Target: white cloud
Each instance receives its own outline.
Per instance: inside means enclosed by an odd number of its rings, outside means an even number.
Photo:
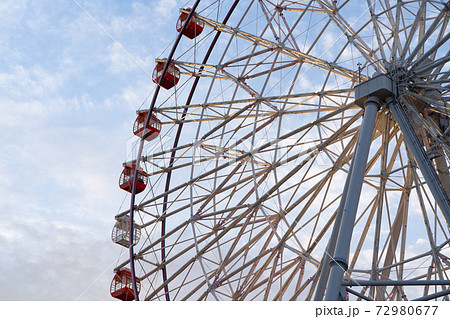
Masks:
[[[59,89],[65,84],[62,74],[53,74],[47,70],[43,69],[40,65],[34,65],[26,69],[23,65],[14,65],[9,72],[4,72],[0,73],[0,85],[6,90],[8,90],[8,95],[16,99],[31,98],[35,97],[40,98],[45,95],[53,93]]]
[[[131,130],[136,111],[151,89],[151,80],[138,68],[115,48],[116,60],[108,60],[109,48],[113,48],[113,42],[73,3],[48,1],[40,2],[39,10],[32,11],[35,5],[22,0],[0,4],[0,14],[3,24],[11,17],[8,29],[17,33],[17,38],[3,37],[0,41],[0,63],[7,66],[0,71],[0,146],[2,150],[0,157],[0,175],[2,179],[0,186],[0,217],[3,221],[0,227],[0,252],[2,256],[0,286],[0,300],[75,300],[87,289],[82,300],[109,300],[109,284],[112,278],[112,266],[122,250],[111,242],[110,235],[116,215],[126,195],[117,185],[125,156],[126,140],[132,135]],[[148,46],[132,33],[148,32],[148,25],[137,26],[138,22],[134,21],[130,28],[121,29],[133,52],[141,53],[144,58],[136,57],[147,68],[154,56],[148,50]],[[141,16],[137,21],[143,21],[147,5],[133,4],[130,13]],[[30,19],[39,14],[44,15],[27,24],[20,20],[25,16]],[[113,14],[106,9],[106,15],[97,15],[103,19],[113,21]],[[110,73],[116,66],[122,72]],[[130,18],[126,15],[122,20],[126,22]],[[42,10],[53,5],[52,10]]]
[[[167,18],[171,16],[178,15],[178,9],[177,1],[175,0],[158,0],[158,1],[155,8],[155,12],[156,12],[158,17],[163,18]]]
[[[23,136],[32,143],[17,139],[19,146],[10,146],[12,158],[5,160],[1,172],[6,181],[0,187],[2,198],[0,202],[0,213],[2,220],[6,221],[5,228],[0,229],[0,240],[5,243],[0,250],[2,254],[8,256],[15,269],[26,269],[23,271],[15,271],[1,280],[2,287],[8,286],[14,282],[16,293],[10,290],[0,295],[0,299],[74,299],[86,288],[117,258],[117,250],[109,239],[115,215],[124,195],[117,187],[117,181],[120,170],[120,161],[113,161],[122,150],[109,146],[106,134],[96,129],[66,129],[62,130],[41,128],[41,132],[29,132]],[[104,287],[85,296],[89,298],[106,298],[108,289]],[[35,285],[43,287],[39,295],[29,294]],[[109,272],[103,282],[111,279]],[[3,269],[3,273],[9,273],[8,269]],[[3,267],[11,267],[7,262]]]
[[[0,5],[0,24],[3,27],[9,27],[16,24],[20,23],[25,13],[27,6],[27,0],[3,0]]]

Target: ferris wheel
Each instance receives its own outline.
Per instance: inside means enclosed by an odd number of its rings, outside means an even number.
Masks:
[[[131,194],[131,208],[117,214],[112,241],[129,249],[131,254],[117,266],[111,289],[113,297],[124,300],[414,300],[447,299],[450,292],[450,179],[449,175],[450,155],[450,1],[329,1],[309,0],[301,1],[196,1],[190,8],[180,8],[180,19],[173,24],[179,33],[171,52],[165,59],[157,59],[153,78],[158,88],[148,109],[139,110],[133,131],[138,136],[136,157],[125,163],[119,186]]]

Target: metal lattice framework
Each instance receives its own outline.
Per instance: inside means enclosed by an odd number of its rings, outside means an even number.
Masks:
[[[191,40],[184,37],[174,48],[171,60],[181,73],[181,79],[175,88],[157,93],[149,110],[163,123],[160,136],[142,147],[137,159],[149,175],[149,186],[144,193],[132,197],[132,208],[117,215],[117,219],[130,215],[141,231],[141,241],[130,244],[133,273],[141,282],[140,300],[332,300],[340,299],[399,300],[446,298],[450,287],[449,203],[450,185],[449,171],[450,137],[449,101],[450,79],[450,1],[309,1],[249,1],[217,1],[193,6],[196,19],[203,21],[205,27],[201,35]],[[131,263],[128,258],[117,269]],[[387,87],[380,89],[379,77]]]

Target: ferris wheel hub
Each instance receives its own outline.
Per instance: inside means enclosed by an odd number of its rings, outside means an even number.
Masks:
[[[364,107],[366,101],[371,97],[377,97],[380,101],[384,101],[388,97],[394,96],[394,84],[391,78],[386,74],[378,74],[373,77],[355,86],[355,104],[361,107]]]

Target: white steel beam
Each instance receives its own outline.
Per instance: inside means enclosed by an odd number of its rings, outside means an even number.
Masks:
[[[378,110],[380,106],[380,100],[372,96],[365,101],[365,112],[355,156],[352,162],[353,169],[348,176],[349,182],[348,194],[345,203],[335,254],[330,264],[331,268],[325,298],[326,301],[331,301],[344,300],[340,295],[343,276],[348,267],[347,257],[350,246],[351,239],[362,187],[369,151]]]

